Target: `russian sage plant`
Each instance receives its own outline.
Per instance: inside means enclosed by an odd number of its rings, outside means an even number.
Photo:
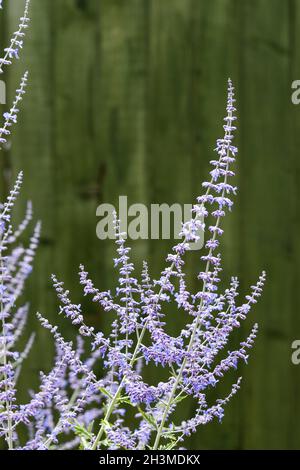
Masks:
[[[240,360],[247,362],[249,349],[253,346],[258,326],[254,325],[249,335],[236,350],[228,351],[226,357],[218,361],[218,355],[227,345],[231,332],[238,327],[260,295],[265,281],[264,271],[241,306],[237,304],[239,281],[234,276],[225,292],[219,292],[221,257],[218,251],[220,238],[223,233],[221,222],[227,210],[231,210],[232,204],[231,195],[236,193],[236,188],[228,182],[234,175],[232,167],[238,150],[233,144],[233,135],[235,128],[234,87],[229,79],[228,84],[227,112],[224,128],[224,136],[217,141],[216,152],[217,158],[211,161],[210,181],[203,183],[204,192],[193,207],[191,219],[182,226],[181,240],[167,257],[167,265],[158,279],[151,279],[146,261],[139,280],[135,275],[135,268],[130,258],[130,248],[125,245],[126,234],[120,231],[120,222],[115,215],[115,229],[117,253],[114,263],[118,271],[118,286],[115,292],[98,290],[83,266],[80,267],[79,278],[85,295],[89,295],[111,318],[111,332],[108,337],[85,324],[81,305],[72,303],[63,284],[53,275],[54,287],[61,304],[60,312],[79,328],[79,334],[89,340],[93,355],[96,351],[102,358],[105,374],[94,383],[103,396],[103,417],[91,423],[88,428],[81,425],[76,418],[71,420],[71,427],[80,438],[82,449],[173,449],[198,428],[216,418],[221,421],[225,406],[241,386],[239,378],[227,396],[210,405],[207,395],[229,369],[236,369]],[[198,240],[199,230],[205,229],[210,235],[205,245],[206,252],[200,257],[204,268],[199,272],[200,290],[192,294],[187,287],[184,256],[189,249],[189,244]],[[186,325],[176,337],[167,333],[164,311],[165,304],[172,301],[174,306],[173,316],[186,314]],[[169,374],[166,380],[150,385],[143,379],[143,365],[150,363],[168,370]],[[187,398],[195,399],[196,409],[194,416],[180,423],[175,422],[177,405]],[[56,335],[58,331],[40,316],[42,324]]]
[[[23,360],[27,356],[33,340],[31,335],[23,352],[16,352],[16,344],[25,326],[28,309],[27,304],[18,306],[17,301],[23,291],[24,283],[31,271],[33,258],[38,244],[40,224],[37,224],[27,248],[17,242],[33,216],[30,203],[24,220],[16,230],[12,228],[11,213],[22,182],[22,172],[18,176],[15,186],[0,210],[0,305],[1,309],[0,358],[0,434],[9,449],[36,450],[67,449],[175,449],[200,426],[215,419],[222,420],[225,406],[240,387],[240,378],[233,385],[227,396],[210,404],[209,392],[229,370],[237,368],[238,362],[247,360],[257,332],[257,324],[236,350],[228,351],[228,341],[233,330],[239,327],[261,294],[265,279],[264,271],[245,300],[238,305],[238,279],[233,277],[228,288],[220,293],[221,256],[218,252],[220,238],[223,233],[220,222],[233,204],[231,197],[237,189],[228,182],[235,175],[232,168],[238,150],[233,144],[235,125],[234,89],[229,79],[224,136],[216,142],[216,158],[211,163],[210,181],[203,183],[204,192],[193,207],[191,219],[182,225],[181,240],[167,257],[165,267],[158,279],[153,279],[145,261],[140,277],[136,276],[125,234],[120,231],[120,222],[115,214],[116,257],[113,262],[118,272],[118,286],[115,290],[101,291],[95,287],[84,266],[80,266],[79,281],[85,296],[89,296],[111,320],[111,330],[108,336],[85,323],[81,305],[73,303],[63,283],[53,276],[53,284],[60,303],[60,313],[71,321],[78,329],[76,346],[64,339],[56,327],[38,313],[41,324],[52,333],[56,348],[52,370],[40,374],[41,383],[37,392],[29,391],[28,403],[22,404],[17,401],[17,382]],[[185,259],[190,244],[198,240],[199,230],[205,229],[209,235],[201,261],[203,265],[199,273],[199,291],[191,292],[187,285]],[[23,44],[24,31],[28,24],[29,0],[26,0],[24,14],[0,63],[0,71],[16,57]],[[4,123],[0,130],[0,145],[5,144],[13,124],[17,122],[18,106],[25,91],[27,76],[25,72],[11,109],[4,114]],[[173,306],[173,317],[186,315],[186,326],[175,336],[168,334],[165,314],[167,302]],[[165,370],[166,379],[151,385],[146,382],[143,366],[150,363]],[[176,409],[181,402],[188,399],[195,400],[195,414],[182,422],[176,422]],[[220,359],[219,354],[223,350],[224,357]]]
[[[14,230],[12,224],[12,211],[22,183],[24,173],[20,172],[14,186],[5,203],[0,205],[0,317],[1,321],[0,332],[0,438],[3,438],[8,449],[47,449],[51,447],[57,433],[69,432],[71,420],[75,415],[80,425],[86,425],[93,418],[97,417],[101,414],[99,402],[100,393],[98,388],[94,397],[94,386],[95,378],[91,371],[99,353],[94,351],[83,364],[80,358],[83,352],[82,340],[78,337],[76,350],[72,349],[71,344],[65,341],[53,327],[56,346],[56,355],[53,368],[47,373],[40,373],[41,386],[37,392],[29,391],[29,401],[25,405],[17,402],[17,382],[23,361],[27,357],[34,339],[34,333],[30,336],[23,350],[17,351],[17,343],[25,327],[28,313],[28,304],[18,306],[18,300],[23,293],[25,282],[32,270],[32,265],[40,234],[40,222],[36,225],[27,247],[19,241],[32,218],[31,203],[28,203],[25,219]],[[28,76],[27,71],[23,76],[12,105],[8,112],[3,113],[4,122],[0,130],[0,148],[6,144],[13,124],[17,123],[20,103],[25,92]],[[0,59],[0,71],[3,72],[4,66],[11,64],[11,58],[19,58],[19,50],[23,45],[24,30],[28,27],[29,0],[25,4],[25,9],[17,31],[13,34],[9,47],[6,48],[4,57]],[[82,402],[86,408],[90,401],[97,403],[97,409],[82,410]],[[69,442],[59,447],[68,449]],[[78,442],[74,439],[72,445]],[[71,396],[67,399],[69,391]]]

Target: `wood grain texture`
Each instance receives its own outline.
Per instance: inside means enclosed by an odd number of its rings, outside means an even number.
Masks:
[[[299,448],[300,438],[299,417],[300,368],[291,364],[291,342],[300,336],[299,295],[299,186],[300,108],[291,104],[291,82],[299,78],[300,0],[209,0],[32,0],[32,22],[22,60],[12,67],[7,78],[11,97],[22,70],[30,69],[30,85],[10,150],[1,154],[1,193],[21,168],[26,173],[22,199],[32,198],[37,217],[43,219],[43,236],[33,275],[26,290],[32,305],[31,328],[37,326],[34,313],[37,309],[52,321],[60,322],[63,333],[72,336],[74,332],[68,323],[57,318],[56,302],[49,278],[52,271],[64,279],[76,302],[83,302],[88,322],[107,329],[109,318],[81,297],[76,274],[80,263],[84,263],[100,288],[108,288],[115,283],[112,261],[114,247],[110,241],[99,241],[96,236],[96,207],[103,202],[117,204],[119,195],[127,195],[129,203],[192,203],[201,190],[201,182],[207,175],[216,137],[220,136],[225,102],[226,81],[229,75],[236,85],[239,113],[237,141],[240,151],[237,167],[237,181],[240,189],[234,211],[226,218],[222,252],[224,260],[224,280],[228,281],[231,274],[240,276],[242,295],[256,279],[261,269],[268,270],[268,282],[263,298],[243,328],[235,337],[231,346],[244,337],[255,320],[260,323],[260,335],[248,367],[241,367],[244,382],[240,393],[228,407],[223,424],[211,424],[194,436],[187,445],[192,448]],[[52,343],[48,333],[39,329],[36,345],[30,356],[22,386],[24,391],[38,370],[51,367]],[[154,276],[159,273],[171,244],[168,240],[134,242],[134,259],[140,269],[142,259],[148,258]],[[9,0],[2,37],[15,29],[22,7],[21,0]],[[199,252],[188,256],[189,282],[196,288],[195,274],[199,269]],[[232,374],[212,394],[212,399],[226,395],[236,375]],[[171,308],[168,314],[171,330],[176,332],[185,319]],[[156,368],[148,368],[148,380],[159,379]],[[187,416],[191,409],[180,407],[180,418]]]

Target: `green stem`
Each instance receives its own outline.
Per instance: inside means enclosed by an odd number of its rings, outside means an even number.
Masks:
[[[124,383],[124,376],[115,394],[110,403],[103,421],[99,431],[93,444],[90,449],[91,450],[96,450],[99,442],[100,442],[102,437],[105,430],[106,424],[110,417],[114,409],[114,407],[118,400],[120,396]]]
[[[179,384],[181,381],[182,375],[188,359],[184,358],[184,359],[178,373],[171,392],[163,414],[162,420],[159,427],[154,444],[153,450],[157,450],[159,445],[164,426],[168,416],[169,412],[171,406],[176,392]],[[203,297],[202,297],[199,308],[196,321],[193,330],[190,341],[188,346],[187,353],[189,353],[192,349],[197,331],[200,325],[200,320],[202,311],[203,303]],[[225,186],[227,182],[227,172],[229,168],[228,162],[226,168],[226,173],[224,179]],[[206,269],[205,271],[207,274],[210,267],[210,261],[208,260],[206,264]],[[206,293],[206,281],[204,281],[202,293]],[[216,228],[218,228],[220,223],[220,217],[217,217]],[[216,238],[216,230],[211,240],[214,241]],[[225,188],[222,192],[222,197],[226,196],[225,195]],[[212,247],[209,251],[209,257],[212,253]],[[229,155],[229,148],[227,151],[227,158]]]

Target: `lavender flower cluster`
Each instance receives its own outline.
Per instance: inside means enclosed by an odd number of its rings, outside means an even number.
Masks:
[[[233,144],[236,116],[234,89],[229,79],[226,114],[223,137],[216,142],[216,158],[211,161],[210,181],[203,183],[203,192],[192,209],[191,220],[182,225],[181,240],[167,257],[166,266],[157,279],[153,279],[145,262],[140,276],[136,276],[136,269],[130,258],[130,248],[125,244],[126,234],[121,232],[119,220],[115,214],[116,256],[114,263],[118,276],[118,286],[115,290],[101,291],[96,288],[84,266],[80,266],[79,280],[84,296],[90,296],[92,301],[111,318],[111,330],[108,336],[85,323],[82,306],[72,302],[69,292],[55,275],[51,278],[60,304],[60,313],[79,329],[76,344],[65,340],[57,328],[40,314],[37,315],[41,325],[52,334],[56,349],[53,368],[47,372],[41,372],[39,391],[30,392],[27,404],[19,404],[17,398],[17,383],[23,361],[27,357],[34,338],[30,336],[26,347],[21,353],[16,351],[16,344],[25,327],[28,305],[17,305],[27,278],[31,271],[40,231],[40,223],[36,226],[27,248],[18,242],[33,216],[30,203],[23,222],[14,231],[11,222],[12,210],[22,182],[22,172],[18,177],[15,186],[0,210],[0,297],[2,326],[0,332],[0,435],[9,449],[35,450],[68,449],[94,450],[99,449],[175,449],[200,426],[216,419],[222,421],[225,407],[240,386],[240,377],[233,385],[227,396],[211,404],[209,393],[227,372],[236,369],[240,361],[246,362],[257,333],[257,325],[254,325],[249,335],[236,350],[226,352],[231,333],[238,328],[260,296],[265,280],[264,271],[241,305],[237,302],[239,282],[234,276],[225,292],[220,292],[221,256],[218,248],[223,231],[221,223],[227,211],[233,207],[232,197],[238,189],[230,183],[238,149]],[[199,229],[205,229],[209,235],[201,261],[202,269],[198,274],[199,290],[191,293],[186,280],[185,255],[192,243],[198,240]],[[18,105],[25,91],[27,77],[25,73],[10,112],[4,114],[4,124],[0,130],[0,145],[6,142],[12,125],[17,121]],[[175,337],[167,332],[166,306],[170,302],[173,308],[173,316],[185,314],[187,320],[184,328]],[[185,399],[195,400],[195,414],[184,421],[176,423],[176,408]],[[148,364],[164,369],[166,379],[153,385],[146,383],[143,366]],[[17,50],[23,43],[13,39],[6,53],[10,58],[18,56]],[[18,33],[14,33],[14,39],[23,36],[24,25],[28,23],[28,0]],[[6,56],[0,60],[1,67],[10,63]]]

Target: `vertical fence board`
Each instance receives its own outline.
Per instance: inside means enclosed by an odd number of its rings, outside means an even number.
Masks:
[[[263,1],[245,3],[241,13],[244,19],[242,36],[243,46],[243,55],[241,60],[242,74],[240,85],[242,105],[241,126],[241,150],[240,181],[242,194],[240,207],[241,219],[239,236],[241,247],[240,269],[244,283],[255,278],[261,266],[268,271],[268,279],[263,299],[257,309],[256,315],[260,325],[260,333],[250,368],[243,398],[244,412],[241,423],[243,434],[243,446],[248,447],[277,448],[290,446],[290,418],[294,412],[291,407],[290,394],[292,382],[298,378],[291,375],[290,346],[290,337],[296,325],[292,323],[291,312],[293,308],[293,253],[288,235],[288,228],[294,216],[291,203],[293,197],[292,174],[289,169],[292,149],[290,143],[291,136],[289,122],[290,105],[289,46],[289,16],[288,3],[273,2],[272,15],[268,14],[269,6]],[[285,214],[280,224],[280,214]]]
[[[52,92],[52,64],[51,29],[53,25],[51,21],[51,1],[43,0],[43,8],[36,2],[32,2],[31,12],[32,28],[28,31],[24,42],[26,46],[19,62],[14,61],[13,65],[8,69],[8,107],[13,99],[23,73],[28,70],[30,74],[28,89],[24,99],[20,106],[19,124],[15,128],[9,145],[10,149],[6,154],[6,174],[7,184],[11,187],[19,171],[24,170],[24,184],[16,206],[16,216],[18,220],[24,215],[25,200],[32,200],[33,204],[35,220],[42,219],[43,224],[41,245],[34,266],[34,273],[27,283],[26,300],[31,303],[28,331],[37,330],[37,335],[35,344],[26,365],[27,369],[23,375],[20,384],[23,400],[30,383],[32,388],[39,382],[38,370],[48,370],[53,358],[53,348],[47,332],[39,327],[35,316],[36,310],[49,315],[50,320],[56,317],[54,307],[54,297],[49,295],[49,277],[53,268],[53,254],[60,243],[54,230],[55,208],[53,201],[54,192],[52,175],[53,169],[53,161]],[[23,2],[6,2],[7,17],[6,30],[8,35],[17,29],[20,17],[23,13]]]

